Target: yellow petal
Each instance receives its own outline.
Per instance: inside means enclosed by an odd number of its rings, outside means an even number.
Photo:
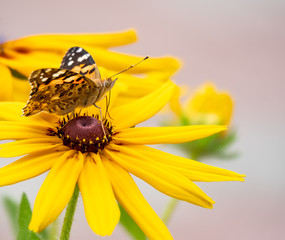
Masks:
[[[3,45],[6,58],[0,58],[0,62],[10,67],[27,76],[35,69],[50,67],[59,67],[61,61],[68,48],[72,46],[71,42],[65,41],[61,41],[53,43],[44,39],[40,45],[43,45],[34,50],[26,46],[16,47],[11,46],[7,43]],[[79,45],[89,52],[96,62],[98,66],[104,66],[104,67],[118,72],[142,60],[146,56],[140,57],[110,51],[103,47],[86,44],[81,44]],[[138,65],[129,72],[132,73],[143,73],[157,71],[168,73],[170,75],[174,73],[181,65],[179,61],[172,57],[162,57],[158,58],[151,58],[143,63]],[[49,50],[46,46],[52,47],[53,51]],[[108,46],[112,40],[110,39],[109,43],[105,44]],[[39,45],[38,40],[35,46]],[[133,37],[128,40],[133,41]],[[18,41],[24,41],[23,39]],[[121,41],[119,45],[123,42]],[[53,50],[57,49],[57,51]]]
[[[124,31],[120,32],[108,33],[96,33],[74,34],[47,34],[35,35],[29,36],[12,41],[3,44],[3,48],[18,49],[29,49],[38,50],[61,51],[66,51],[70,47],[76,46],[87,45],[106,48],[128,44],[137,41],[136,33],[134,29]]]
[[[139,190],[131,176],[114,162],[112,162],[106,159],[103,159],[103,163],[108,173],[117,199],[123,207],[133,219],[146,235],[150,240],[159,240],[157,239],[169,240],[173,239],[167,228],[158,216],[147,202]]]
[[[0,169],[0,186],[3,186],[12,184],[32,178],[41,174],[49,170],[57,158],[58,158],[63,154],[62,150],[60,151],[52,152],[49,150],[44,150],[42,151],[35,152],[24,157]]]
[[[27,79],[20,79],[13,77],[13,92],[14,90],[13,99],[15,101],[20,101],[25,102],[29,99],[29,95],[30,93],[31,87]]]
[[[145,77],[144,78],[134,77],[130,75],[126,76],[125,78],[121,79],[121,76],[119,79],[116,83],[112,90],[112,93],[111,102],[113,102],[113,108],[121,107],[123,105],[128,104],[135,101],[140,98],[144,97],[149,94],[160,88],[162,86],[169,81],[169,77],[164,77],[163,74],[153,72]],[[113,98],[114,94],[114,90],[117,90],[118,94],[117,98]]]
[[[69,201],[72,195],[77,181],[81,171],[83,167],[83,157],[80,152],[72,151],[68,151],[59,158],[52,167],[47,177],[42,185],[38,194],[35,201],[32,218],[29,227],[29,229],[35,232],[40,232],[56,219],[65,207]]]
[[[37,69],[44,68],[59,68],[62,59],[65,53],[59,54],[57,52],[37,51],[32,51],[28,53],[20,53],[13,50],[5,50],[9,56],[9,58],[0,58],[0,63],[4,64],[24,75],[28,77],[31,73],[31,72]]]
[[[182,113],[182,107],[180,102],[181,88],[176,88],[174,93],[170,101],[170,109],[178,116],[180,116]]]
[[[163,193],[172,197],[200,206],[207,208],[212,208],[213,200],[209,197],[196,185],[192,182],[186,177],[175,171],[165,165],[147,158],[140,154],[130,148],[121,146],[111,146],[109,147],[116,151],[106,151],[106,152],[110,159],[117,162],[118,164],[129,172],[140,178],[151,185],[158,190]]]
[[[139,145],[131,145],[127,147],[133,152],[137,152],[140,156],[141,155],[156,162],[177,172],[187,177],[192,181],[201,181],[205,182],[222,181],[244,181],[243,177],[245,177],[245,175],[240,174],[224,169],[217,167],[211,166],[207,164],[199,162],[189,159],[171,154],[152,148],[147,146]]]
[[[142,97],[150,93],[159,88],[165,83],[170,80],[169,79],[169,74],[157,71],[158,72],[152,72],[143,77],[134,76],[129,74],[120,74],[116,83],[113,89],[116,87],[120,87],[120,89],[123,87],[118,85],[122,85],[126,88],[121,93],[121,95],[136,98]],[[115,72],[111,72],[110,75],[115,74]]]
[[[169,81],[169,82],[165,84],[157,90],[150,94],[138,100],[110,110],[110,117],[114,116],[113,124],[119,129],[131,127],[144,121],[148,119],[158,112],[169,100],[172,95],[173,91],[176,86],[175,84]]]
[[[32,123],[15,122],[1,121],[0,122],[0,140],[13,140],[24,139],[35,138],[39,138],[43,137],[47,135],[47,128],[42,126],[32,124]]]
[[[150,144],[175,143],[180,143],[187,142],[195,140],[206,137],[219,132],[226,130],[226,126],[220,125],[194,125],[190,126],[166,127],[140,127],[134,128],[124,129],[112,137],[114,141],[119,144],[141,144],[145,145]]]
[[[85,49],[92,55],[98,66],[103,66],[106,68],[115,70],[118,72],[129,67],[130,66],[142,60],[145,56],[140,57],[132,55],[124,54],[111,51],[101,48],[89,48]],[[155,57],[157,58],[151,57],[145,61],[128,71],[128,73],[146,73],[156,71],[164,72],[167,73],[172,74],[179,69],[181,64],[180,61],[173,57],[168,56],[164,57]]]
[[[10,70],[4,65],[0,63],[0,79],[1,83],[0,94],[0,101],[8,101],[13,99],[13,94],[12,96],[13,91],[12,76]]]
[[[114,195],[110,181],[108,176],[99,156],[93,153],[89,155],[87,154],[84,166],[82,171],[80,175],[78,183],[83,200],[85,213],[89,225],[93,231],[97,234],[102,236],[111,235],[120,218],[120,211]]]
[[[1,147],[0,152],[0,157],[13,157],[20,156],[38,151],[45,150],[51,150],[58,146],[62,145],[62,141],[59,138],[55,137],[48,136],[46,137],[21,140],[16,141],[2,144],[0,146]]]
[[[23,117],[21,118],[20,117],[22,114],[22,109],[25,105],[25,103],[21,102],[0,102],[0,107],[1,117],[0,115],[1,120],[14,121],[19,121],[22,119],[24,119]]]
[[[50,127],[54,125],[58,120],[58,117],[55,115],[43,112],[40,113],[29,117],[21,116],[22,114],[22,109],[25,105],[25,103],[21,102],[0,102],[0,119],[3,120],[12,121],[16,121],[27,122],[31,124],[45,126]]]
[[[21,102],[0,102],[0,110],[1,114],[0,118],[1,120],[14,121],[19,121],[26,118],[23,117],[19,117],[22,115],[22,109],[25,105],[25,103]]]

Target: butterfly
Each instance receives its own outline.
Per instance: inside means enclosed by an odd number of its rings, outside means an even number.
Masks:
[[[87,107],[93,104],[98,108],[96,102],[100,101],[113,86],[116,80],[112,81],[111,77],[102,80],[98,67],[89,53],[80,47],[73,47],[68,50],[61,63],[60,68],[49,68],[39,69],[32,72],[29,78],[29,82],[31,86],[31,90],[30,97],[26,105],[23,109],[23,116],[29,116],[42,111],[45,111],[59,115],[64,115],[74,111],[78,107]],[[102,119],[102,114],[100,109],[101,121]]]

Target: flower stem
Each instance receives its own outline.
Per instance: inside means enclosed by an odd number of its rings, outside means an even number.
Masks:
[[[174,199],[176,198],[171,198],[167,205],[167,206],[163,214],[162,218],[163,222],[167,225],[168,224],[170,219],[173,214],[174,210],[175,210],[177,205],[179,201],[180,200]]]
[[[78,199],[79,193],[79,189],[77,185],[76,184],[73,195],[66,209],[66,211],[62,228],[60,238],[60,240],[69,240],[70,233],[74,215]]]
[[[167,225],[169,222],[179,202],[179,200],[174,198],[171,198],[166,207],[162,217],[163,222]],[[197,152],[196,154],[192,153],[191,155],[191,159],[196,159],[197,162],[198,160],[199,155]]]

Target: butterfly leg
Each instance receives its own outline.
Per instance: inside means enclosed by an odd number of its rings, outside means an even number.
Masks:
[[[105,120],[107,118],[107,114],[109,105],[108,101],[109,103],[108,98],[106,94],[104,97],[106,100],[106,107],[105,116]]]
[[[110,115],[108,110],[110,105],[111,93],[111,91],[109,91],[109,97],[106,95],[103,97],[106,98],[106,106],[105,119],[107,118],[107,114],[111,120],[112,119]]]
[[[79,116],[80,116],[82,109],[83,108],[80,108],[77,114]]]
[[[102,111],[100,107],[95,104],[97,103],[92,104],[97,108],[98,108],[100,112],[100,116],[102,129],[104,133],[104,137],[106,138],[106,134],[105,129],[103,123]]]

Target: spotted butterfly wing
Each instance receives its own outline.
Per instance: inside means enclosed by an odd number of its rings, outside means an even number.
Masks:
[[[81,47],[71,47],[67,52],[62,60],[60,68],[70,70],[74,72],[79,73],[93,80],[101,80],[101,78],[100,73],[96,64],[91,55]]]
[[[90,54],[80,47],[73,47],[68,50],[63,59],[61,64],[60,69],[54,68],[40,69],[33,72],[29,78],[32,89],[27,105],[23,109],[23,115],[27,116],[32,115],[41,111],[46,111],[60,115],[63,115],[75,110],[78,107],[86,107],[91,105],[102,99],[106,92],[110,90],[114,83],[110,78],[103,80],[101,78],[99,70]]]
[[[32,115],[41,111],[45,111],[62,115],[66,114],[74,110],[76,107],[81,106],[91,105],[99,92],[99,88],[95,86],[95,83],[91,80],[83,75],[64,69],[49,68],[45,69],[40,69],[33,72],[29,78],[29,81],[31,85],[31,90],[30,97],[27,104],[23,109],[23,115],[27,116]]]

